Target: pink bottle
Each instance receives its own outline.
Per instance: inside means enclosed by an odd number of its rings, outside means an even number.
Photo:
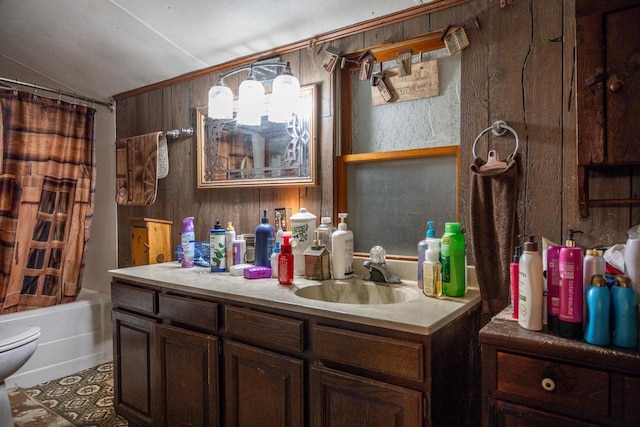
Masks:
[[[547,288],[547,328],[549,331],[558,332],[559,328],[560,300],[560,288],[559,265],[560,250],[562,249],[562,246],[555,245],[547,247],[547,268],[546,272]]]
[[[559,334],[566,338],[579,339],[583,337],[583,258],[582,249],[576,246],[571,234],[565,246],[560,249],[559,260],[560,293]]]

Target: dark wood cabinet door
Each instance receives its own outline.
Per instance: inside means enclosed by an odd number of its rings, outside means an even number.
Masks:
[[[172,427],[179,426],[219,426],[219,375],[218,338],[208,335],[160,324],[156,326],[156,379],[157,413],[155,425]]]
[[[640,111],[640,38],[635,36],[634,29],[640,21],[640,5],[637,0],[621,0],[598,2],[587,0],[578,0],[576,4],[576,28],[578,115],[578,136],[579,164],[585,166],[634,164],[640,162],[640,128],[637,123]]]
[[[114,406],[118,414],[126,418],[136,425],[145,426],[153,425],[152,415],[154,411],[154,406],[152,395],[155,385],[153,375],[155,361],[153,357],[155,337],[155,320],[118,311],[112,311],[113,329],[114,359]]]
[[[309,376],[310,390],[309,396],[310,404],[310,425],[321,427],[359,426],[382,427],[418,426],[423,425],[422,393],[416,391],[356,376],[325,368],[311,367]]]
[[[304,363],[300,360],[232,341],[225,341],[224,346],[225,372],[225,423],[229,426],[266,427],[289,426],[304,426]]]
[[[490,424],[491,426],[512,427],[529,427],[552,426],[575,427],[585,427],[594,426],[594,424],[585,422],[562,416],[507,403],[498,400],[496,406],[495,419]]]

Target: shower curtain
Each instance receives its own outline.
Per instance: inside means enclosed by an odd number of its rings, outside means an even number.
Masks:
[[[93,213],[95,181],[94,125],[94,109],[62,101],[39,97],[28,93],[0,88],[0,152],[2,160],[0,167],[0,264],[3,270],[0,285],[0,313],[9,313],[74,301],[80,291],[86,246]]]

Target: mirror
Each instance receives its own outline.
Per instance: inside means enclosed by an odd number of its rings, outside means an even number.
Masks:
[[[197,108],[197,160],[198,188],[312,186],[317,184],[316,85],[301,87],[298,111],[288,123],[272,123],[267,120],[268,106],[268,96],[265,112],[260,126],[248,126],[238,125],[235,120],[215,120],[208,117],[206,107]]]

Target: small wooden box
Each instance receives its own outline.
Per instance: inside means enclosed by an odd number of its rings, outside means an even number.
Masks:
[[[132,262],[134,266],[153,264],[157,263],[168,262],[172,260],[171,239],[171,235],[172,221],[148,218],[126,218],[132,222],[131,229],[131,244]]]
[[[330,254],[325,246],[311,246],[306,249],[304,253],[305,271],[304,276],[306,279],[317,280],[327,280],[331,278],[330,269]]]

